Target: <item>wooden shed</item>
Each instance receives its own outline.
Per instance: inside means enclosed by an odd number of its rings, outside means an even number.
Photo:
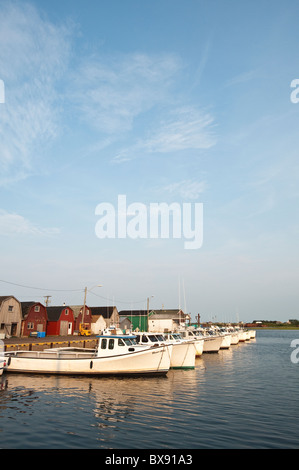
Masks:
[[[126,333],[132,330],[132,322],[129,318],[124,316],[120,316],[119,319],[119,327],[122,331]]]
[[[90,307],[92,317],[95,316],[100,315],[104,318],[106,326],[106,328],[109,328],[110,326],[114,326],[118,327],[119,323],[119,314],[117,308],[114,306],[107,306],[103,307]]]
[[[13,336],[20,336],[21,332],[22,318],[21,303],[13,296],[0,296],[0,333],[2,338]]]
[[[38,302],[30,302],[21,302],[22,314],[23,319],[22,323],[21,336],[29,336],[34,332],[41,333],[46,332],[47,328],[47,320],[48,320],[46,307],[42,304]]]
[[[73,306],[69,307],[73,310],[74,314],[75,324],[74,329],[78,331],[80,323],[84,323],[88,327],[86,328],[91,329],[92,317],[90,308],[87,306],[85,306],[84,316],[83,313],[83,305],[79,306],[77,305]]]
[[[46,335],[59,335],[61,336],[72,335],[74,331],[74,323],[75,325],[74,317],[74,313],[72,309],[68,306],[55,306],[51,307],[47,307],[47,313],[48,317],[47,330]]]
[[[159,310],[155,310],[150,312],[148,324],[148,331],[155,332],[177,331],[179,329],[186,326],[187,323],[190,322],[190,315],[185,313],[180,309],[163,309]]]
[[[119,316],[128,318],[130,320],[132,329],[133,331],[137,329],[140,331],[148,331],[148,314],[147,310],[123,310],[119,312]]]
[[[106,322],[104,318],[101,314],[97,315],[98,314],[94,314],[92,315],[91,330],[92,334],[101,334],[106,328]]]

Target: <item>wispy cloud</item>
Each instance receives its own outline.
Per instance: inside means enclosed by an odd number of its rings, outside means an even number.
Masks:
[[[216,141],[213,129],[214,120],[212,116],[201,111],[193,107],[182,107],[172,111],[168,119],[161,123],[160,129],[150,138],[144,143],[144,147],[149,151],[162,153],[190,149],[207,149],[215,145]]]
[[[180,68],[180,62],[178,58],[170,54],[151,55],[134,53],[121,56],[113,55],[109,58],[105,57],[88,57],[80,64],[72,83],[70,91],[70,99],[87,123],[99,131],[106,133],[123,133],[131,130],[135,118],[141,114],[146,112],[165,99],[174,76]]]
[[[226,87],[234,86],[236,85],[245,83],[254,79],[259,75],[259,72],[256,70],[249,70],[251,71],[247,71],[233,77],[227,81],[224,85]]]
[[[173,92],[181,85],[183,60],[173,53],[148,54],[144,53],[112,54],[108,56],[98,53],[86,53],[83,59],[76,55],[72,47],[77,29],[73,23],[54,24],[32,5],[18,2],[12,3],[0,0],[0,64],[1,78],[5,84],[5,104],[0,104],[0,187],[39,173],[42,160],[48,148],[63,134],[61,129],[70,125],[69,132],[73,132],[71,126],[75,122],[75,130],[79,124],[83,135],[88,135],[88,145],[84,142],[84,155],[109,147],[117,141],[115,163],[125,162],[141,154],[168,153],[191,149],[208,149],[215,145],[214,118],[195,104],[189,107],[190,99],[187,91],[184,95]]]
[[[57,136],[59,127],[58,122],[59,107],[58,103],[59,95],[57,91],[56,84],[66,66],[70,48],[69,31],[66,26],[56,26],[40,16],[35,8],[27,4],[13,3],[1,1],[0,32],[0,62],[1,78],[5,84],[5,103],[0,106],[0,169],[1,173],[0,184],[22,179],[34,171],[34,162],[45,145]]]
[[[198,199],[200,195],[204,193],[207,187],[207,183],[204,181],[198,181],[191,179],[189,180],[183,180],[179,182],[172,183],[164,187],[163,190],[173,195],[179,194],[180,198],[193,200]]]
[[[136,144],[119,152],[113,159],[113,163],[120,163],[125,162],[147,153],[168,153],[186,150],[193,150],[208,149],[214,146],[218,140],[215,131],[215,122],[212,115],[201,110],[194,106],[182,106],[174,109],[170,106],[168,110],[166,118],[154,123],[151,131],[151,135],[148,131],[144,139],[140,139]]]
[[[29,221],[29,220],[18,214],[13,213],[9,213],[4,210],[0,210],[0,235],[4,236],[19,235],[29,235],[50,236],[59,234],[60,230],[57,228],[43,228],[36,225]]]

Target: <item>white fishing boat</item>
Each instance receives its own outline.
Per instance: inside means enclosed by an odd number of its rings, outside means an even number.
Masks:
[[[236,331],[234,327],[230,326],[229,325],[226,329],[227,333],[230,334],[231,340],[231,345],[237,345],[239,342],[239,335],[237,331]]]
[[[233,344],[237,344],[233,340],[232,334],[228,327],[220,327],[218,330],[219,334],[223,336],[223,341],[220,349],[229,349],[232,343]],[[238,337],[234,338],[234,339],[238,340]]]
[[[220,349],[223,339],[222,337],[213,335],[207,330],[203,328],[198,328],[194,330],[195,335],[199,336],[203,336],[204,342],[203,349],[203,353],[218,353]]]
[[[168,345],[158,345],[154,347],[136,344],[136,337],[132,335],[100,335],[98,347],[94,349],[74,348],[63,348],[49,349],[42,351],[16,351],[4,354],[7,364],[5,370],[9,372],[52,374],[93,375],[164,375],[168,372],[170,365],[170,351]]]
[[[241,327],[236,327],[236,330],[238,334],[239,340],[239,342],[245,342],[247,338],[247,335],[245,330],[240,328]]]
[[[175,369],[194,369],[195,367],[196,349],[195,342],[191,340],[187,339],[187,340],[183,339],[179,333],[164,333],[163,335],[165,338],[167,343],[172,344],[173,348],[171,360],[171,364],[170,368]]]
[[[195,355],[196,351],[193,341],[186,341],[181,338],[179,334],[175,333],[163,333],[140,332],[136,333],[137,339],[138,344],[162,344],[166,345],[171,346],[171,350],[170,369],[195,368]]]
[[[4,370],[6,366],[6,361],[4,359],[0,357],[0,376],[2,375]]]
[[[196,353],[196,357],[200,357],[203,353],[204,342],[204,338],[199,336],[195,336],[194,329],[188,329],[188,328],[185,330],[180,330],[178,331],[181,337],[186,340],[193,341],[195,346]]]
[[[254,330],[249,330],[250,339],[255,339],[256,337],[256,331]]]

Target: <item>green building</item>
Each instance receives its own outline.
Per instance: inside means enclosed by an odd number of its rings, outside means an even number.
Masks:
[[[119,312],[119,316],[124,317],[126,317],[131,321],[132,325],[132,331],[136,330],[138,328],[139,331],[148,331],[148,319],[153,312],[151,310],[148,315],[147,310],[123,310]]]

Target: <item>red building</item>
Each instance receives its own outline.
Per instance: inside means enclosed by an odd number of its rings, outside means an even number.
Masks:
[[[41,332],[46,332],[47,326],[47,311],[45,306],[38,302],[21,302],[22,317],[21,336],[28,336],[34,332],[43,333]]]
[[[68,306],[54,306],[52,307],[47,307],[48,320],[47,327],[47,336],[54,335],[66,336],[67,335],[72,335],[74,331],[74,313],[72,309]]]
[[[84,323],[89,330],[91,328],[92,318],[91,311],[89,307],[85,306],[84,316],[83,313],[83,306],[73,306],[71,307],[74,313],[75,319],[75,330],[79,330],[79,324]]]

